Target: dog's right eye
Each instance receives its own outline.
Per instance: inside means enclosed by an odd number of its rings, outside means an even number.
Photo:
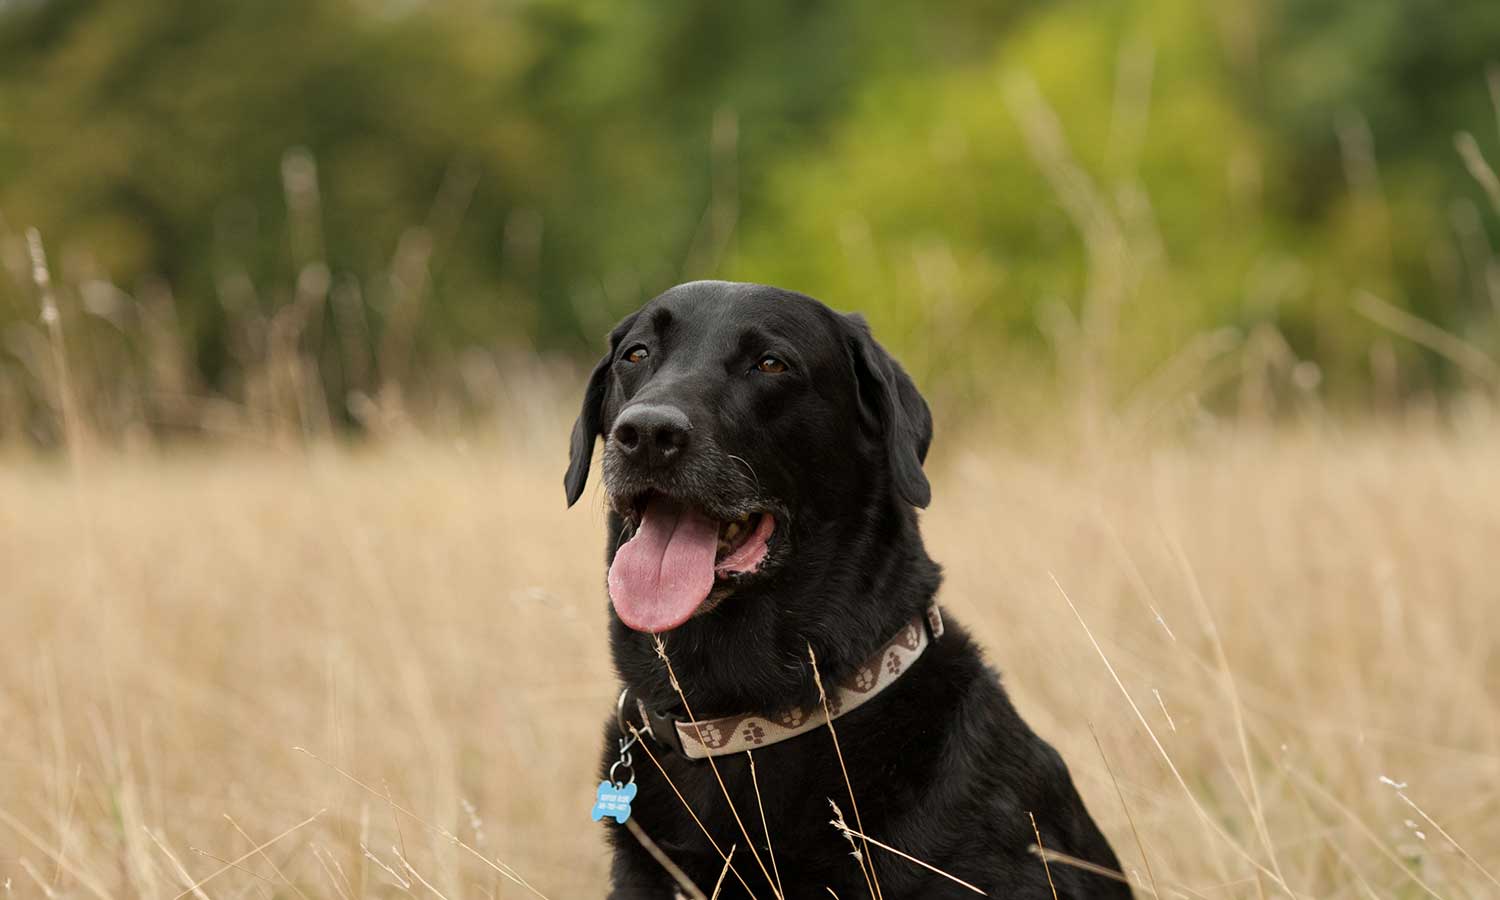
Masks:
[[[628,362],[634,364],[640,363],[650,355],[648,349],[644,346],[637,346],[628,351],[623,358]]]

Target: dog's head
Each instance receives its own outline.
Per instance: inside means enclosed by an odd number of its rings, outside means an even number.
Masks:
[[[931,413],[910,378],[874,339],[860,317],[840,314],[809,297],[767,286],[697,281],[670,289],[621,322],[610,335],[608,352],[593,369],[573,434],[565,487],[571,505],[584,490],[596,437],[604,437],[604,485],[611,513],[609,593],[619,621],[636,631],[661,632],[705,627],[706,620],[761,625],[778,616],[817,617],[816,596],[830,596],[890,562],[869,555],[901,553],[915,536],[914,507],[926,507],[931,493],[922,466],[932,434]]]

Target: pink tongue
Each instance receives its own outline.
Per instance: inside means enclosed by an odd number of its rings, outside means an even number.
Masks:
[[[719,523],[695,508],[657,496],[648,503],[634,538],[618,548],[607,578],[609,592],[616,613],[625,624],[635,630],[654,633],[673,629],[687,620],[710,593],[713,585]]]

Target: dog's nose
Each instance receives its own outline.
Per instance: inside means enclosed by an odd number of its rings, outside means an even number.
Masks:
[[[637,404],[626,409],[617,419],[612,432],[612,439],[630,461],[652,468],[661,468],[673,464],[688,447],[691,424],[686,414],[674,406],[650,404]]]

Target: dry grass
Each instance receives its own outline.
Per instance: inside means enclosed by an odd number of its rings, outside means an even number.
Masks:
[[[604,638],[602,502],[563,509],[564,402],[578,388],[529,357],[507,366],[479,349],[430,367],[411,358],[432,255],[456,226],[473,186],[459,176],[443,186],[430,221],[409,231],[386,273],[398,290],[380,345],[370,340],[360,293],[332,290],[319,234],[315,166],[295,150],[284,167],[299,274],[288,305],[233,322],[242,385],[220,397],[192,369],[171,296],[118,296],[138,328],[90,342],[81,290],[52,280],[39,235],[28,235],[29,283],[45,328],[14,326],[26,377],[0,376],[0,896],[118,897],[598,897],[608,868],[601,825],[590,822],[602,724],[616,695]],[[1462,426],[1340,428],[1327,421],[1319,371],[1270,326],[1201,335],[1133,389],[1115,382],[1119,319],[1167,264],[1134,175],[1099,183],[1074,158],[1061,123],[1028,78],[1005,83],[1003,96],[1087,254],[1086,290],[1043,316],[1061,390],[1034,394],[1076,443],[1018,442],[976,431],[940,434],[926,538],[949,575],[941,601],[983,641],[1026,719],[1060,750],[1142,897],[1500,897],[1500,477],[1495,360],[1467,336],[1447,333],[1370,294],[1352,301],[1363,316],[1450,361],[1467,379],[1445,402]],[[342,389],[348,412],[374,437],[368,450],[339,449],[318,354],[304,333],[327,303],[348,317]],[[1388,342],[1371,346],[1378,414],[1418,422],[1438,404],[1399,392],[1403,373]],[[409,437],[410,412],[433,430],[502,408],[509,432],[459,441]],[[1313,421],[1305,430],[1215,426],[1198,404],[1232,387],[1241,422]],[[155,435],[173,427],[261,449],[162,451]],[[1495,176],[1472,137],[1459,135],[1455,150],[1500,210]],[[1187,418],[1207,431],[1167,447],[1141,440]],[[1145,123],[1149,95],[1120,94],[1122,116]],[[716,191],[712,230],[732,229],[736,206]],[[32,440],[69,451],[48,463],[27,456]],[[1050,850],[1036,864],[1071,864]]]
[[[513,868],[551,899],[600,895],[607,868],[602,826],[589,822],[601,725],[614,697],[604,638],[601,503],[564,511],[560,482],[563,420],[530,426],[533,444],[502,438],[390,441],[374,451],[85,458],[76,472],[64,463],[14,462],[0,471],[0,884],[14,895],[173,897],[217,870],[203,897],[532,896],[442,832]],[[1462,434],[1324,428],[1316,433],[1213,434],[1183,445],[1120,454],[990,450],[982,435],[946,436],[925,534],[949,575],[942,597],[950,614],[978,631],[1026,718],[1068,758],[1080,788],[1138,885],[1149,885],[1141,847],[1164,897],[1496,897],[1500,861],[1500,600],[1500,477],[1493,426]]]

